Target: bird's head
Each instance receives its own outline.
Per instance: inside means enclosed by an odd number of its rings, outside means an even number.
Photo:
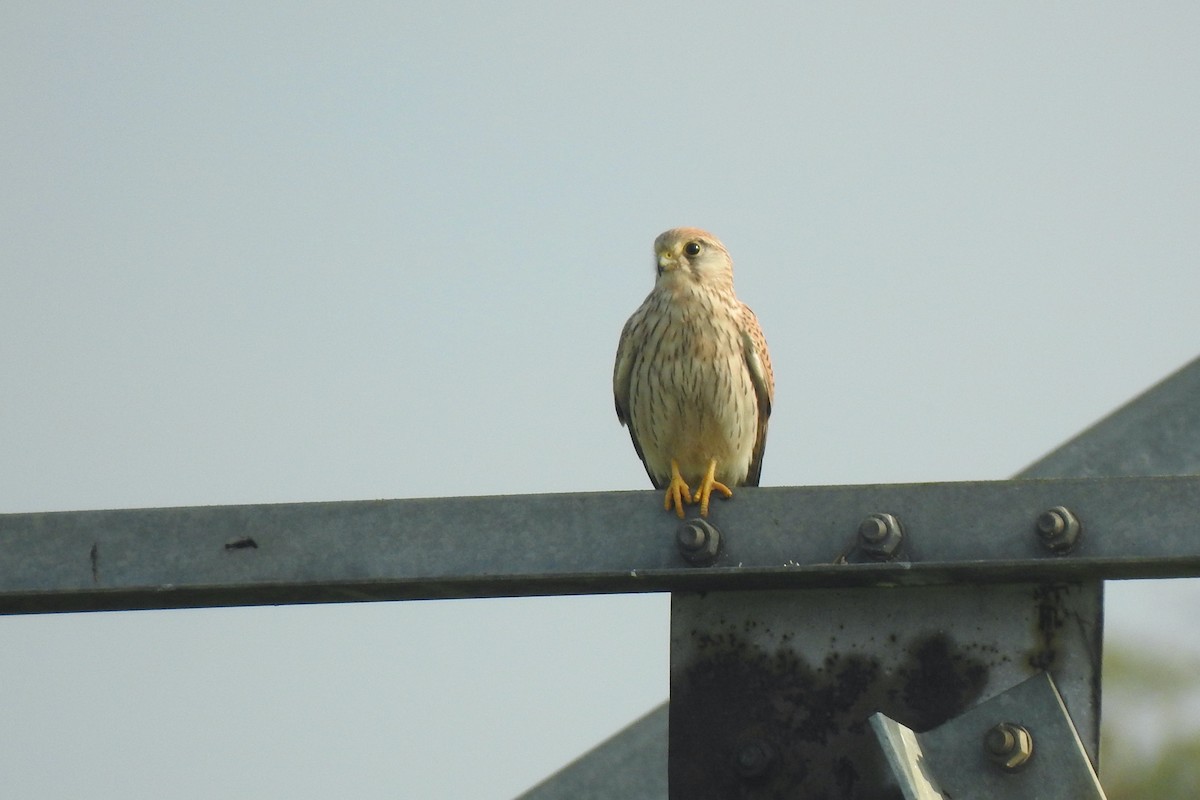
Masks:
[[[712,234],[697,228],[682,227],[669,230],[659,235],[654,244],[658,285],[676,285],[680,282],[692,281],[706,283],[732,283],[732,260],[724,245]]]

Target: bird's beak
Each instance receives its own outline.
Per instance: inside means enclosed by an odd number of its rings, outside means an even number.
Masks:
[[[669,252],[659,252],[657,261],[658,267],[657,271],[660,276],[663,272],[675,269],[678,265],[677,259]]]

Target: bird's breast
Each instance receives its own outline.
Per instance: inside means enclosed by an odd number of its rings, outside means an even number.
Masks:
[[[648,327],[630,375],[630,423],[634,426],[650,469],[657,475],[669,475],[671,459],[677,460],[686,480],[698,481],[712,458],[718,461],[718,478],[736,484],[746,477],[754,442],[758,415],[754,389],[744,359],[740,332],[733,311],[712,301],[681,302],[672,297],[668,303],[661,299],[655,313],[647,314]]]

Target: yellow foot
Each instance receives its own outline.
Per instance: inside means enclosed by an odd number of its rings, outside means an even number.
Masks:
[[[692,498],[692,502],[700,503],[700,516],[707,517],[711,492],[715,490],[726,498],[730,498],[733,494],[731,489],[722,483],[715,480],[716,459],[711,459],[708,468],[699,488]]]
[[[677,463],[673,458],[671,462],[672,474],[671,481],[666,489],[664,501],[664,510],[670,510],[673,505],[677,515],[682,519],[685,515],[683,505],[691,501],[690,489],[680,474]]]

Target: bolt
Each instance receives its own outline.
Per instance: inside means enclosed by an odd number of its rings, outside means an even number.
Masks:
[[[874,560],[883,561],[891,560],[898,554],[903,538],[903,532],[899,521],[894,515],[883,513],[874,513],[867,516],[860,524],[858,531],[859,548]]]
[[[1081,524],[1072,512],[1064,506],[1056,506],[1039,515],[1036,522],[1037,535],[1048,550],[1055,553],[1066,553],[1074,548],[1082,532]]]
[[[720,530],[704,519],[696,518],[679,526],[676,537],[677,545],[681,555],[689,563],[696,566],[711,566],[715,561],[721,546]]]
[[[865,519],[861,524],[859,530],[859,535],[864,542],[874,544],[880,542],[886,537],[888,529],[886,522],[877,515],[873,515]]]
[[[739,775],[748,780],[763,777],[774,764],[776,754],[774,749],[770,743],[762,739],[755,739],[745,743],[737,754],[735,761],[735,768]]]
[[[1016,771],[1024,767],[1033,756],[1033,740],[1028,730],[1019,724],[1007,722],[1002,722],[989,729],[984,736],[984,748],[991,760],[1006,771]]]

